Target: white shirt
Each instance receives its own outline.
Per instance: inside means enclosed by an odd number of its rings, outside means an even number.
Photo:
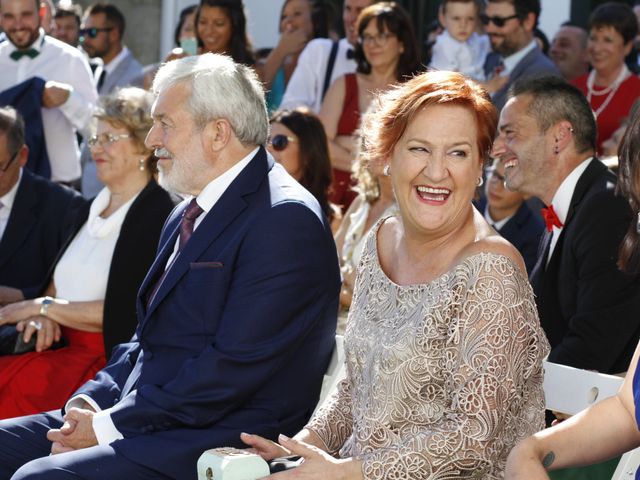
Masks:
[[[535,48],[536,44],[535,40],[532,40],[527,46],[515,53],[507,57],[503,58],[503,62],[505,69],[502,73],[502,75],[510,74],[513,70],[518,64],[529,52]]]
[[[551,204],[558,218],[564,226],[566,221],[572,197],[576,186],[579,179],[594,157],[590,157],[578,165],[574,169],[563,181],[554,195]],[[552,237],[549,252],[547,259],[547,265],[551,257],[562,229],[553,225]]]
[[[203,209],[203,213],[198,216],[194,224],[194,231],[197,229],[206,215],[217,202],[229,186],[250,162],[257,152],[259,148],[255,148],[249,154],[228,170],[205,186],[196,198],[198,205]],[[116,440],[124,438],[122,434],[117,429],[110,416],[110,409],[101,410],[95,401],[86,395],[79,395],[71,399],[67,402],[66,409],[79,406],[83,400],[90,404],[97,413],[93,416],[92,425],[99,445],[107,445]],[[176,239],[174,250],[170,258],[168,259],[166,268],[170,268],[174,258],[177,253],[179,239]]]
[[[325,77],[330,54],[333,44],[333,40],[321,38],[310,41],[299,56],[297,65],[287,85],[281,104],[279,109],[291,109],[305,105],[317,114],[320,110]],[[339,43],[329,86],[338,78],[346,74],[355,72],[357,67],[355,60],[347,58],[347,51],[353,48],[346,38],[342,38]]]
[[[120,52],[107,64],[104,65],[103,68],[107,75],[111,74],[115,69],[123,60],[129,54],[129,50],[125,45]]]
[[[110,191],[105,187],[92,202],[87,220],[69,245],[56,266],[53,277],[56,288],[56,296],[71,301],[87,301],[104,300],[106,292],[111,263],[116,244],[119,237],[122,224],[128,211],[137,195],[121,206],[107,218],[103,218],[99,215],[106,209],[110,201]]]
[[[75,131],[79,131],[85,136],[89,136],[87,130],[97,99],[97,94],[88,62],[79,50],[44,34],[41,28],[40,37],[30,46],[40,52],[38,56],[32,59],[26,56],[17,61],[12,60],[9,55],[17,49],[10,41],[0,42],[0,92],[36,76],[40,77],[47,81],[56,81],[70,85],[73,89],[67,101],[58,108],[42,108],[42,118],[46,145],[52,172],[51,180],[67,182],[78,179],[81,173],[79,160],[80,156]]]
[[[22,169],[20,169],[18,180],[14,185],[4,196],[0,197],[0,240],[2,237],[6,229],[13,205],[22,176]]]
[[[497,221],[496,221],[491,217],[488,204],[487,204],[485,208],[484,217],[487,222],[495,229],[499,232],[500,228],[501,230],[507,222],[515,215],[515,213],[501,220]]]
[[[442,34],[438,35],[432,51],[432,59],[429,65],[430,67],[438,70],[459,72],[469,77],[478,81],[485,81],[484,65],[487,54],[491,51],[489,40],[487,35],[479,35],[474,32],[465,42],[461,42],[452,37],[446,29]]]

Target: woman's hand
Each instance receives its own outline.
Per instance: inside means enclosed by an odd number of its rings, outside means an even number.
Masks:
[[[303,29],[292,30],[286,29],[281,34],[277,47],[281,55],[285,56],[300,53],[309,41],[309,37]]]
[[[39,352],[49,349],[54,342],[60,341],[61,337],[61,328],[56,322],[48,318],[40,316],[37,316],[22,320],[17,323],[16,328],[19,332],[23,332],[23,342],[28,343],[33,335],[37,334],[35,350]]]
[[[0,325],[11,324],[16,324],[23,320],[38,316],[40,312],[40,308],[43,298],[27,300],[8,305],[0,309]]]
[[[289,478],[308,480],[343,479],[361,479],[361,461],[355,460],[350,458],[346,459],[336,459],[317,447],[295,439],[290,439],[283,435],[280,435],[279,440],[280,445],[293,454],[298,455],[304,458],[303,463],[298,467],[294,469],[270,475],[268,478],[274,480],[278,479],[283,480]]]
[[[280,445],[270,440],[264,438],[260,436],[246,433],[241,433],[241,439],[245,444],[249,445],[256,454],[260,455],[263,459],[268,461],[280,457],[291,455],[291,452]]]

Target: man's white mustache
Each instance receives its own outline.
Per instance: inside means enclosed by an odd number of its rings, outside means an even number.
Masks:
[[[164,148],[162,148],[154,150],[154,155],[159,158],[167,158],[172,159],[173,157],[170,153],[169,151]]]

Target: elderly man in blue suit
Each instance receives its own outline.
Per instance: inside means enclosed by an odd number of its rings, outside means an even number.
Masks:
[[[248,429],[275,439],[279,433],[291,434],[303,426],[314,408],[333,345],[340,282],[336,251],[329,226],[314,198],[275,163],[263,147],[268,135],[268,120],[262,87],[252,70],[222,55],[209,54],[172,61],[161,68],[153,85],[158,96],[153,108],[154,125],[146,139],[159,158],[160,184],[189,197],[169,217],[161,237],[158,255],[140,289],[138,301],[139,325],[132,341],[116,348],[108,366],[75,393],[62,412],[53,412],[0,422],[0,478],[26,479],[119,478],[196,479],[196,460],[203,450],[217,446],[241,446],[240,433]]]

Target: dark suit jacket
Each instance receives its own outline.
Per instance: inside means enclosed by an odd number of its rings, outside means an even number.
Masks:
[[[161,236],[160,251],[143,284],[138,297],[139,325],[133,342],[117,347],[107,367],[77,392],[88,395],[103,409],[111,407],[110,415],[124,439],[111,444],[120,454],[175,478],[196,480],[196,461],[204,449],[220,446],[243,446],[238,435],[247,429],[273,439],[280,433],[293,434],[305,424],[315,405],[334,342],[340,280],[337,256],[332,234],[316,200],[261,148],[204,218],[169,269],[148,308],[145,301],[162,275],[177,238],[181,214],[186,206],[186,200],[172,213]]]
[[[502,227],[498,232],[518,250],[522,256],[526,264],[527,272],[531,272],[537,260],[540,241],[544,228],[544,224],[540,216],[533,213],[525,201],[516,212]],[[478,203],[478,209],[484,213],[486,206],[486,199],[481,199]]]
[[[5,231],[0,242],[0,284],[21,289],[26,298],[34,298],[46,285],[47,274],[61,248],[73,233],[79,210],[87,203],[77,192],[34,175],[24,168],[20,182]]]
[[[535,294],[541,322],[551,345],[550,361],[584,369],[592,369],[607,373],[626,371],[640,334],[640,278],[621,273],[616,264],[619,247],[633,215],[627,201],[613,192],[617,177],[599,161],[593,160],[578,181],[572,197],[567,219],[546,269],[542,255],[530,277]],[[549,234],[545,234],[544,245]]]
[[[168,193],[152,179],[135,199],[125,217],[115,247],[110,267],[104,304],[103,321],[103,330],[105,353],[108,359],[113,348],[118,344],[128,342],[134,334],[137,325],[136,298],[138,290],[149,268],[153,262],[161,230],[169,214],[174,207],[174,203]],[[51,280],[55,266],[89,216],[90,201],[82,210],[72,235],[62,249],[49,273],[47,284]]]
[[[492,101],[499,112],[503,107],[507,100],[507,94],[511,85],[520,78],[529,76],[545,74],[550,74],[561,75],[553,62],[536,46],[531,51],[526,54],[510,73],[509,80],[505,86],[492,95]],[[500,64],[501,58],[499,54],[492,52],[486,57],[484,69],[486,74],[489,78],[496,66]]]

